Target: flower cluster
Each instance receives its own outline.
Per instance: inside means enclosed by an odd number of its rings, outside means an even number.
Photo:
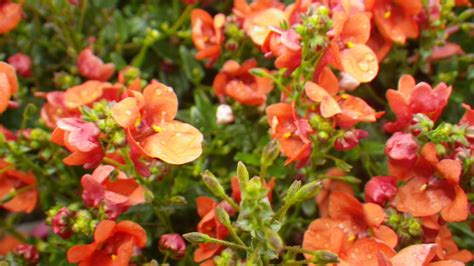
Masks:
[[[0,0],[0,233],[0,265],[155,265],[402,265],[464,265],[474,262],[474,111],[470,97],[473,82],[471,38],[473,10],[469,1],[311,0],[253,0],[91,1],[86,0],[26,1]]]

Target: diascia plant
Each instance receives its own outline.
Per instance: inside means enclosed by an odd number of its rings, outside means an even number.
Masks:
[[[0,4],[0,265],[309,265],[444,266],[472,264],[474,247],[474,113],[473,109],[474,75],[472,46],[473,12],[470,1],[308,0],[215,0],[126,1],[6,0]]]

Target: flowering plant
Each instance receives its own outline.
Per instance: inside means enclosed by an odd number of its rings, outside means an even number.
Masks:
[[[473,55],[470,40],[474,32],[472,3],[464,0],[429,1],[349,0],[175,0],[169,1],[5,0],[0,5],[0,153],[0,265],[261,265],[464,265],[474,261],[474,113],[470,95],[474,92]]]

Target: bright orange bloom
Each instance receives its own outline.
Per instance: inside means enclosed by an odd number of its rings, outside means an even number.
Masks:
[[[198,232],[206,234],[214,238],[220,239],[224,239],[228,236],[229,232],[218,220],[215,213],[215,209],[219,204],[212,199],[207,197],[198,197],[196,200],[198,214],[201,218],[197,228]],[[199,244],[198,248],[194,254],[194,262],[202,262],[211,258],[219,252],[224,248],[222,245],[206,243],[204,244]],[[234,211],[231,206],[226,203],[227,202],[223,202],[219,205],[232,215]]]
[[[335,11],[332,17],[334,24],[333,29],[330,33],[333,37],[331,44],[325,51],[324,59],[320,62],[316,70],[315,79],[319,75],[319,71],[328,63],[350,75],[359,82],[368,82],[375,78],[378,72],[378,63],[376,54],[365,44],[368,40],[370,35],[370,19],[368,14],[363,12]]]
[[[434,262],[432,260],[436,260],[436,256],[437,244],[415,244],[407,247],[401,250],[396,254],[391,256],[386,254],[381,254],[376,251],[374,252],[377,257],[377,265],[387,265],[396,266],[415,265],[440,266],[461,266],[465,264],[460,261],[456,259],[438,260]]]
[[[311,152],[311,141],[309,138],[309,134],[312,130],[307,120],[302,118],[299,118],[293,106],[287,103],[279,103],[270,105],[266,108],[266,112],[271,131],[272,138],[279,141],[281,152],[288,157],[286,164],[296,161],[303,163],[308,159]]]
[[[2,1],[0,4],[0,34],[4,34],[14,29],[22,19],[22,5],[17,3],[14,3],[9,0],[5,0],[7,1]]]
[[[436,153],[436,146],[432,143],[428,143],[423,146],[421,153],[422,159],[429,163],[427,167],[431,166],[433,170],[426,175],[422,176],[416,176],[410,179],[406,184],[399,188],[398,192],[394,200],[394,204],[399,211],[408,212],[416,217],[429,216],[436,214],[440,212],[441,216],[445,221],[452,222],[464,221],[468,215],[468,206],[467,197],[464,191],[459,184],[459,180],[462,170],[462,165],[460,161],[449,159],[438,160]]]
[[[14,250],[18,245],[22,244],[23,243],[16,238],[10,235],[4,235],[0,240],[0,256],[4,256],[8,253]]]
[[[14,169],[8,170],[12,166],[8,163],[0,159],[0,200],[5,198],[10,193],[14,191],[20,191],[15,196],[1,205],[0,206],[12,212],[23,212],[30,213],[35,207],[37,202],[38,192],[36,186],[36,179],[33,174],[19,171]]]
[[[109,83],[97,81],[90,80],[92,81],[87,81],[79,85],[69,88],[65,93],[64,98],[64,102],[65,106],[71,109],[80,107],[86,105],[88,105],[98,100],[102,97],[104,88],[106,87],[113,86]]]
[[[216,76],[213,83],[213,87],[216,94],[223,102],[224,100],[224,96],[228,96],[242,104],[249,105],[261,105],[265,103],[267,98],[267,94],[273,89],[273,82],[267,78],[255,76],[250,73],[249,70],[256,67],[257,63],[255,59],[250,59],[245,61],[242,65],[233,60],[230,60],[225,63],[221,71]]]
[[[270,31],[270,27],[278,27],[283,22],[287,21],[286,15],[283,9],[284,5],[277,0],[257,0],[250,4],[247,3],[247,0],[235,0],[234,3],[233,13],[242,21],[243,29],[256,45],[261,46],[264,42],[267,36]]]
[[[94,265],[115,266],[127,266],[134,252],[135,247],[142,248],[146,245],[147,239],[146,231],[139,225],[130,221],[122,221],[118,223],[111,220],[103,220],[96,226],[94,237],[94,243],[83,245],[77,245],[70,248],[67,253],[67,259],[69,263],[79,263],[80,266]]]
[[[352,187],[348,184],[342,181],[338,180],[328,179],[323,180],[323,185],[322,189],[316,197],[316,201],[318,205],[319,217],[325,218],[329,216],[329,199],[332,192],[343,192],[347,194],[354,195],[354,191]],[[326,176],[344,176],[345,172],[338,168],[332,168],[327,171]]]
[[[386,38],[398,43],[404,44],[407,38],[417,38],[419,34],[419,27],[415,17],[422,9],[422,0],[404,1],[399,1],[381,0],[379,1],[375,1],[371,10],[373,14],[375,23],[381,34]]]
[[[16,94],[18,87],[18,83],[16,73],[14,68],[10,65],[4,62],[0,62],[0,114],[6,110],[9,104],[9,100],[12,95]]]
[[[77,59],[77,66],[81,75],[91,80],[106,81],[111,78],[115,71],[115,67],[113,63],[109,63],[105,64],[100,58],[94,55],[91,48],[86,48],[82,50]]]
[[[148,157],[160,159],[170,164],[182,164],[193,161],[201,155],[202,151],[202,144],[203,136],[199,130],[188,124],[174,120],[178,110],[178,99],[172,88],[158,82],[154,82],[143,89],[143,94],[137,91],[132,91],[133,97],[126,97],[112,107],[112,115],[116,122],[127,130],[127,140],[132,149],[137,152]]]
[[[451,86],[448,87],[445,83],[440,83],[433,89],[429,84],[422,82],[417,84],[414,78],[410,75],[403,75],[399,80],[397,90],[389,89],[386,94],[387,99],[391,108],[397,117],[397,120],[393,122],[387,122],[384,126],[384,130],[390,132],[400,131],[408,127],[412,122],[413,115],[417,113],[422,113],[429,117],[431,120],[436,121],[447,103],[452,90]]]
[[[368,236],[374,237],[386,246],[390,250],[395,247],[398,241],[398,237],[394,231],[388,227],[382,224],[385,218],[385,214],[383,210],[379,205],[372,203],[361,204],[354,196],[344,192],[334,191],[330,194],[328,210],[329,218],[318,218],[310,224],[304,236],[303,243],[303,248],[311,250],[328,250],[337,254],[344,260],[351,259],[350,254],[361,241],[372,241],[365,238]],[[359,240],[354,242],[355,238]]]
[[[319,108],[322,117],[327,118],[332,117],[342,112],[342,111],[335,97],[339,90],[338,79],[328,67],[325,67],[319,76],[317,84],[309,81],[305,84],[305,93],[309,98],[315,102],[320,103]]]
[[[192,34],[192,39],[195,46],[199,52],[195,56],[197,60],[209,59],[207,65],[212,66],[221,54],[221,46],[224,41],[223,29],[225,22],[225,16],[222,14],[218,14],[213,18],[205,11],[201,9],[194,9],[191,14]]]

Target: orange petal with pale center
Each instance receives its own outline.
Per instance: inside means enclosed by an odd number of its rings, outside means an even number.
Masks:
[[[378,67],[379,69],[377,58],[374,52],[367,46],[363,44],[357,44],[353,47],[348,49],[344,49],[341,53],[341,59],[344,70],[358,81],[361,82],[369,82],[374,79],[378,72]]]
[[[172,121],[161,125],[159,134],[158,132],[145,139],[142,145],[147,154],[151,157],[158,158],[170,164],[174,164],[178,165],[190,162],[198,158],[202,152],[202,146],[203,136],[199,130],[188,124],[177,121]]]

